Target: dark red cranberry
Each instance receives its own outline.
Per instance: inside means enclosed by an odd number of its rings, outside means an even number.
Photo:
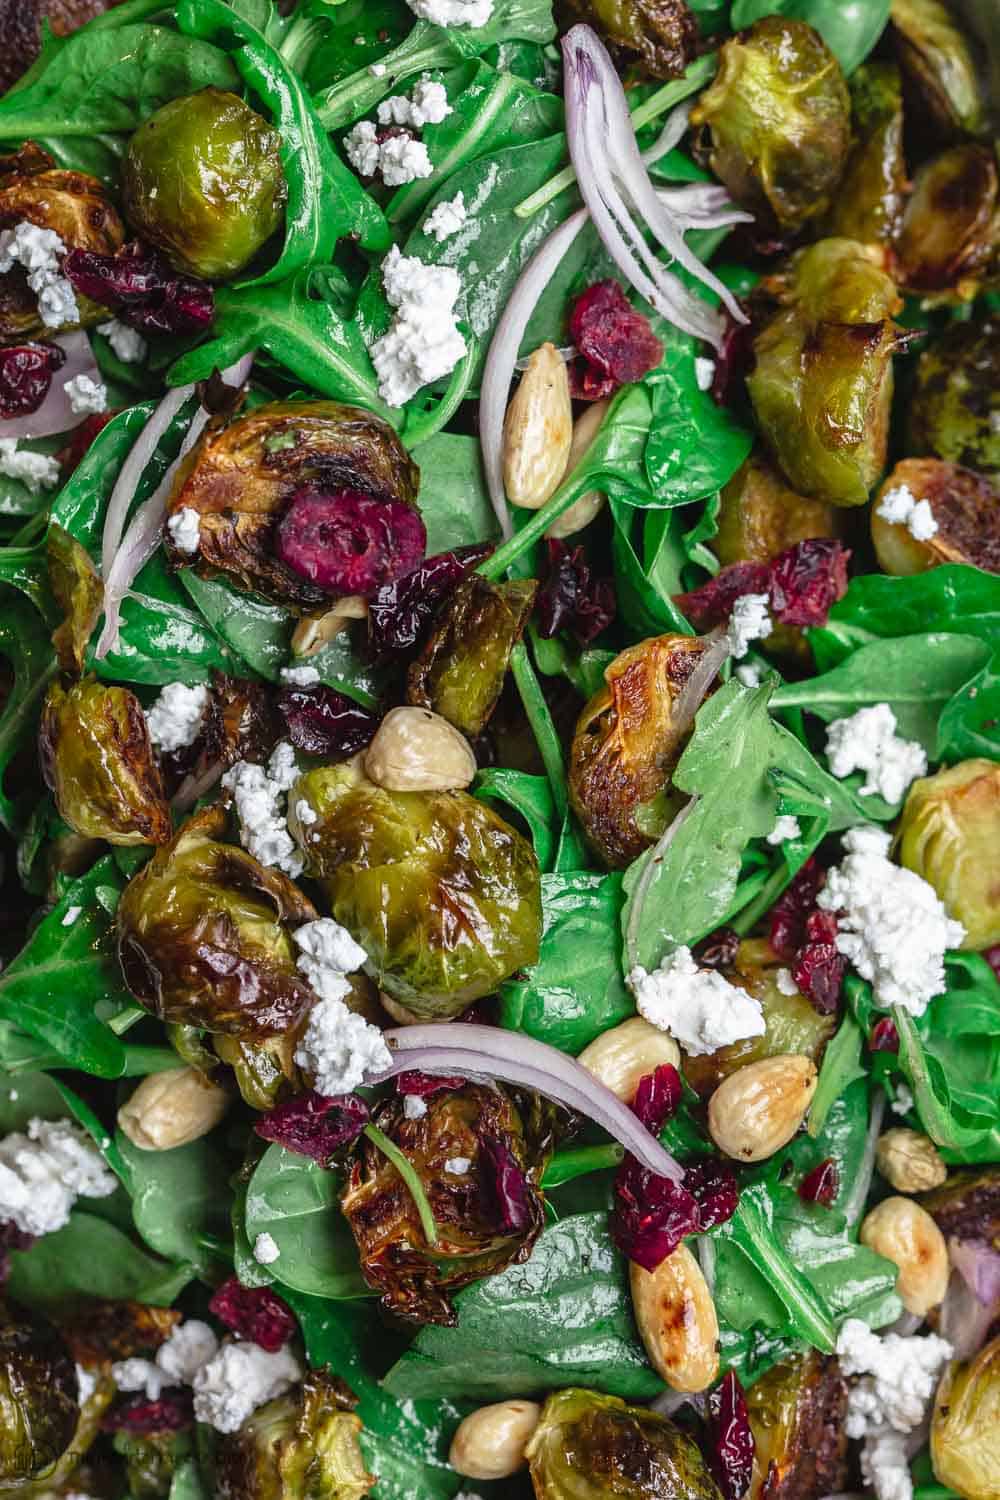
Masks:
[[[900,1038],[894,1021],[889,1017],[883,1017],[875,1023],[869,1034],[868,1042],[869,1050],[875,1052],[898,1053],[900,1045]]]
[[[402,502],[349,489],[326,493],[304,487],[294,495],[276,530],[276,551],[287,567],[334,596],[361,595],[369,599],[384,583],[412,571],[421,561],[426,543],[426,529],[418,511]]]
[[[658,1135],[667,1121],[673,1117],[679,1107],[682,1096],[682,1085],[679,1071],[671,1064],[661,1064],[651,1074],[645,1075],[640,1079],[631,1107],[640,1120],[654,1135]]]
[[[815,908],[816,898],[825,883],[825,872],[814,856],[806,861],[771,910],[769,916],[769,940],[772,948],[782,958],[792,960],[807,938],[806,923],[810,914]]]
[[[709,1394],[707,1431],[709,1467],[725,1500],[742,1500],[751,1485],[755,1447],[744,1391],[734,1371],[729,1371],[715,1389]]]
[[[214,318],[214,293],[209,283],[175,273],[167,263],[137,244],[130,244],[111,257],[82,249],[71,250],[64,260],[63,271],[77,292],[117,312],[122,321],[148,335],[197,333],[208,329]]]
[[[519,1233],[530,1227],[532,1220],[532,1203],[530,1186],[526,1174],[505,1142],[498,1137],[480,1132],[480,1178],[495,1202],[496,1227],[504,1234]]]
[[[548,640],[564,628],[572,633],[581,645],[587,645],[608,626],[615,617],[616,601],[613,583],[610,579],[593,576],[582,546],[571,548],[561,541],[553,539],[548,542],[549,572],[537,595],[536,608],[540,635]]]
[[[798,1195],[803,1202],[816,1203],[829,1208],[835,1200],[840,1186],[840,1171],[833,1158],[826,1158],[805,1175],[798,1187]]]
[[[219,1287],[209,1302],[209,1311],[230,1330],[268,1352],[278,1352],[297,1332],[297,1320],[288,1305],[268,1287],[244,1287],[236,1276],[232,1276]]]
[[[68,445],[57,454],[65,480],[77,467],[85,456],[93,442],[106,425],[117,415],[117,411],[109,410],[105,412],[90,415],[72,432]]]
[[[684,1186],[697,1202],[699,1229],[703,1232],[728,1221],[736,1211],[739,1199],[739,1187],[735,1173],[730,1165],[717,1156],[706,1155],[685,1164]]]
[[[373,655],[378,658],[396,655],[412,650],[418,643],[442,599],[453,590],[469,571],[493,551],[489,544],[481,544],[428,557],[413,571],[380,586],[370,601],[368,618],[369,644]]]
[[[797,951],[791,970],[792,976],[801,993],[805,995],[819,1014],[832,1014],[837,1010],[847,966],[846,960],[831,942],[808,942]]]
[[[322,1165],[327,1165],[337,1150],[352,1142],[360,1135],[370,1117],[368,1105],[356,1094],[328,1097],[312,1091],[296,1096],[277,1106],[257,1121],[254,1127],[256,1133],[265,1140],[279,1144],[289,1151],[309,1157]]]
[[[719,405],[729,405],[746,397],[745,381],[753,366],[754,356],[753,352],[754,330],[752,323],[738,323],[727,310],[724,315],[726,320],[721,349],[715,354],[715,367],[710,395]]]
[[[103,1418],[102,1427],[106,1432],[124,1431],[139,1435],[183,1431],[193,1424],[192,1394],[183,1388],[166,1390],[158,1400],[152,1401],[139,1394],[116,1403]]]
[[[983,953],[983,957],[990,966],[997,978],[1000,979],[1000,944],[990,948]]]
[[[684,1187],[651,1172],[630,1156],[626,1156],[616,1176],[611,1221],[612,1239],[627,1257],[651,1272],[673,1251],[685,1236],[699,1229],[698,1203]]]
[[[722,569],[718,575],[689,593],[675,596],[674,601],[698,631],[705,631],[716,625],[727,623],[737,600],[745,594],[767,592],[769,569],[766,563],[740,562]]]
[[[692,952],[700,967],[721,970],[729,969],[735,961],[741,941],[740,936],[733,929],[721,926],[695,946]]]
[[[454,1091],[464,1087],[467,1081],[464,1077],[447,1075],[440,1076],[427,1074],[414,1070],[408,1070],[397,1075],[396,1081],[397,1091],[403,1095],[414,1095],[425,1098],[443,1090]]]
[[[347,696],[325,685],[319,684],[314,686],[285,688],[278,694],[277,705],[287,727],[288,737],[295,747],[308,754],[330,757],[348,757],[369,744],[378,728],[379,716]]]
[[[66,353],[59,345],[43,342],[31,342],[0,348],[0,418],[9,419],[29,415],[37,411],[47,396],[55,373],[65,363]]]
[[[645,316],[632,307],[617,280],[610,279],[592,285],[576,299],[570,312],[569,327],[570,336],[581,357],[570,365],[571,389],[576,398],[593,401],[609,396],[623,385],[638,381],[659,365],[663,357],[663,347]]]
[[[813,626],[825,624],[831,606],[845,595],[848,586],[847,565],[851,554],[839,541],[829,538],[814,538],[799,542],[781,554],[771,565],[770,592],[771,613],[781,623],[792,626]]]

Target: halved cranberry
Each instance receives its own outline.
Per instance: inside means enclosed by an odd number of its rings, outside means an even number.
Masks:
[[[699,967],[723,970],[728,969],[735,961],[741,940],[739,935],[730,927],[720,927],[699,942],[692,951]]]
[[[214,292],[209,284],[193,277],[178,275],[162,260],[137,243],[125,246],[115,255],[103,255],[84,249],[72,249],[63,262],[63,272],[78,293],[119,313],[123,321],[146,334],[178,334],[203,332],[214,320]]]
[[[498,1229],[503,1233],[518,1233],[528,1228],[532,1220],[532,1206],[529,1183],[526,1174],[505,1142],[496,1136],[479,1133],[481,1180],[494,1197]]]
[[[560,540],[553,539],[548,542],[549,558],[549,571],[536,599],[540,635],[548,640],[562,629],[568,629],[582,646],[588,644],[613,621],[617,609],[614,586],[611,579],[594,576],[581,545],[572,549]]]
[[[847,964],[846,959],[839,952],[836,945],[838,926],[835,913],[814,909],[806,918],[804,943],[796,953],[792,971],[794,981],[820,1014],[832,1014],[837,1008]]]
[[[373,656],[380,657],[395,655],[412,650],[418,643],[441,600],[454,589],[470,570],[492,552],[491,544],[479,544],[466,548],[445,552],[426,559],[412,571],[380,586],[370,601],[368,617],[369,643]]]
[[[883,1017],[875,1023],[869,1034],[868,1042],[869,1050],[874,1052],[883,1051],[893,1053],[898,1053],[900,1045],[900,1040],[897,1028],[893,1020],[889,1017]]]
[[[806,940],[806,923],[809,915],[815,908],[816,898],[825,883],[825,872],[814,856],[806,861],[771,910],[769,916],[769,941],[775,952],[784,959],[792,959]]]
[[[997,978],[1000,979],[1000,945],[996,945],[984,951],[983,957],[990,966]]]
[[[725,1500],[741,1500],[748,1490],[752,1479],[755,1445],[743,1389],[734,1371],[729,1371],[708,1398],[708,1451],[709,1466]]]
[[[268,1287],[244,1287],[235,1276],[231,1276],[219,1287],[209,1302],[209,1311],[229,1329],[268,1352],[278,1352],[297,1332],[297,1320],[288,1305]]]
[[[285,688],[278,694],[277,706],[285,721],[289,738],[294,746],[308,754],[343,757],[352,755],[369,744],[379,726],[379,716],[347,696],[323,684],[301,688]]]
[[[682,1086],[679,1071],[671,1064],[661,1064],[651,1074],[645,1075],[640,1079],[631,1107],[640,1120],[656,1136],[676,1112],[682,1097]]]
[[[66,352],[56,344],[41,342],[28,343],[0,348],[0,418],[8,419],[32,414],[39,409],[49,391],[54,374],[65,362]]]
[[[288,1151],[307,1156],[325,1167],[338,1149],[354,1141],[360,1134],[370,1118],[369,1106],[358,1095],[323,1096],[313,1090],[294,1097],[277,1106],[255,1123],[254,1130],[262,1139],[279,1144]]]
[[[615,1200],[611,1216],[611,1234],[616,1245],[630,1259],[649,1271],[655,1270],[685,1236],[699,1229],[698,1205],[694,1197],[683,1187],[646,1169],[633,1157],[627,1156],[617,1172],[614,1188]]]
[[[576,299],[570,312],[569,333],[581,357],[570,365],[571,390],[576,398],[592,401],[609,396],[623,385],[638,381],[659,365],[663,357],[663,345],[654,333],[648,319],[631,306],[618,281],[609,279],[592,285]]]
[[[369,599],[384,583],[412,571],[422,559],[426,543],[426,529],[418,511],[402,502],[349,489],[327,492],[304,488],[295,493],[277,529],[276,548],[279,557],[295,572],[334,596],[361,595]]]
[[[780,555],[771,565],[770,592],[771,613],[783,624],[804,627],[824,624],[832,605],[844,596],[848,587],[847,566],[851,554],[839,541],[829,538],[814,538],[800,541]]]
[[[189,1391],[178,1388],[165,1391],[158,1400],[153,1401],[140,1394],[116,1403],[104,1417],[101,1424],[103,1430],[107,1432],[125,1431],[138,1435],[181,1431],[193,1425],[193,1398]]]
[[[826,1158],[808,1172],[799,1185],[798,1196],[805,1202],[818,1203],[826,1207],[830,1207],[836,1198],[840,1184],[840,1171],[833,1158]]]
[[[717,1156],[706,1155],[685,1164],[684,1185],[697,1202],[699,1227],[701,1233],[728,1221],[735,1212],[739,1201],[739,1188],[737,1178],[731,1166]]]
[[[753,344],[755,333],[752,322],[738,323],[727,310],[724,314],[726,321],[721,350],[715,355],[715,367],[710,394],[717,404],[731,404],[746,397],[745,381],[754,364]]]

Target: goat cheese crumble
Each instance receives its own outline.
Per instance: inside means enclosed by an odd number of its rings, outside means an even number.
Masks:
[[[464,198],[464,193],[460,191],[452,199],[439,202],[423,224],[423,232],[436,240],[439,244],[460,231],[467,221],[468,213]]]
[[[282,682],[290,686],[303,687],[317,685],[320,681],[320,673],[314,666],[308,665],[282,667],[280,674]]]
[[[454,268],[426,264],[416,257],[402,256],[398,246],[392,247],[382,264],[382,278],[386,297],[395,312],[390,330],[373,345],[371,355],[379,380],[380,394],[389,406],[400,407],[425,385],[449,375],[466,353],[466,344],[457,326],[454,310],[462,285]]]
[[[890,489],[885,493],[876,509],[876,514],[891,524],[904,524],[917,541],[926,541],[933,537],[939,529],[928,499],[917,499],[905,483]]]
[[[779,815],[774,828],[767,836],[767,842],[771,845],[779,845],[785,841],[799,838],[801,834],[801,828],[797,817],[790,815]]]
[[[82,913],[82,906],[78,905],[70,905],[64,914],[61,924],[64,927],[72,927]]]
[[[769,596],[764,593],[747,593],[736,599],[727,629],[727,636],[733,658],[738,659],[746,655],[751,643],[756,640],[764,639],[772,633],[773,625],[768,614]]]
[[[253,1251],[254,1258],[260,1265],[271,1265],[280,1258],[280,1249],[273,1236],[265,1231],[257,1235],[254,1242]]]
[[[61,263],[68,249],[60,236],[50,229],[39,227],[24,219],[11,229],[0,231],[0,273],[8,273],[17,261],[25,270],[29,287],[37,297],[39,314],[46,327],[59,328],[79,321],[79,311],[72,286],[60,273]]]
[[[710,390],[715,376],[716,366],[713,360],[702,357],[696,357],[694,363],[695,378],[698,389],[706,392]]]
[[[232,793],[240,825],[241,844],[263,865],[277,867],[293,878],[301,874],[305,862],[288,830],[284,809],[284,799],[298,775],[293,747],[285,740],[276,747],[266,768],[248,761],[239,761],[222,777],[222,787]]]
[[[427,1113],[427,1105],[423,1098],[415,1094],[406,1094],[403,1100],[403,1115],[408,1120],[416,1120],[424,1117]]]
[[[143,1391],[149,1401],[158,1401],[165,1387],[192,1384],[203,1367],[216,1356],[219,1350],[219,1339],[209,1325],[197,1319],[189,1319],[177,1326],[156,1352],[153,1360],[133,1356],[112,1365],[112,1376],[121,1392]]]
[[[98,1382],[95,1374],[76,1363],[76,1371],[78,1390],[78,1400],[80,1407],[84,1406],[96,1390]]]
[[[831,773],[840,780],[856,771],[865,771],[866,779],[860,790],[861,795],[879,795],[888,803],[900,803],[911,782],[926,772],[928,764],[925,752],[918,743],[905,740],[896,734],[896,719],[888,703],[880,703],[859,710],[851,716],[831,722],[827,729],[827,758]]]
[[[760,1002],[713,970],[699,968],[688,947],[682,946],[663,959],[658,969],[650,973],[641,967],[634,968],[628,977],[639,1013],[647,1021],[670,1034],[686,1052],[693,1056],[709,1054],[728,1044],[765,1033],[765,1025]]]
[[[64,390],[69,400],[72,412],[77,415],[86,415],[102,413],[107,410],[107,389],[104,383],[82,373],[64,383]]]
[[[735,669],[734,674],[738,681],[745,687],[752,689],[760,685],[762,678],[761,668],[753,662],[738,665]]]
[[[379,146],[379,171],[385,186],[392,188],[406,185],[414,181],[427,178],[433,174],[433,168],[426,145],[405,134],[391,137]]]
[[[454,1157],[446,1160],[444,1164],[445,1170],[454,1175],[464,1176],[468,1173],[471,1166],[471,1159],[467,1157]]]
[[[211,699],[210,689],[204,683],[189,687],[180,682],[164,685],[158,697],[146,712],[146,719],[152,745],[157,750],[171,752],[187,747],[194,742],[198,735]]]
[[[138,363],[145,359],[148,347],[146,341],[139,332],[116,319],[99,325],[97,331],[107,338],[115,355],[124,363]]]
[[[197,553],[200,543],[200,514],[193,507],[183,507],[168,518],[166,528],[172,542],[177,551],[190,555]]]
[[[876,1005],[886,1008],[899,1004],[915,1016],[922,1015],[931,999],[945,989],[944,952],[962,943],[966,929],[950,918],[933,888],[917,874],[892,863],[888,857],[891,835],[871,826],[862,826],[844,834],[845,859],[829,870],[826,883],[817,898],[818,906],[838,916],[837,949],[872,986]]]
[[[344,138],[344,150],[351,165],[361,177],[374,177],[379,171],[380,145],[375,124],[369,121],[359,121]]]
[[[425,79],[416,85],[409,98],[399,95],[393,96],[379,104],[377,112],[379,123],[384,126],[394,125],[421,130],[425,125],[440,123],[454,111],[448,102],[446,90],[441,83]]]
[[[22,482],[31,494],[37,494],[42,489],[53,489],[59,484],[61,475],[60,465],[56,457],[19,448],[17,438],[0,438],[0,474],[8,478]]]
[[[117,1178],[105,1165],[95,1144],[85,1130],[70,1121],[46,1121],[35,1117],[28,1122],[27,1133],[13,1132],[0,1141],[0,1221],[12,1221],[23,1233],[40,1237],[65,1227],[73,1207],[78,1197],[100,1198],[109,1196],[117,1188]]]
[[[775,976],[775,982],[780,993],[790,997],[799,993],[798,987],[792,975],[791,970],[786,967],[780,967]]]
[[[346,976],[360,969],[368,957],[345,929],[328,917],[301,925],[292,936],[301,953],[296,966],[320,998],[309,1013],[307,1024],[294,1060],[311,1077],[317,1092],[328,1097],[351,1092],[365,1082],[369,1074],[386,1069],[392,1061],[381,1031],[348,1008],[344,1001],[352,988]]]
[[[895,1092],[890,1102],[891,1109],[896,1115],[904,1116],[914,1109],[915,1102],[913,1094],[909,1087],[904,1082],[895,1084]]]
[[[195,1418],[224,1433],[235,1432],[256,1408],[281,1395],[302,1377],[303,1371],[298,1361],[286,1347],[272,1354],[251,1343],[227,1343],[198,1372],[193,1382]]]
[[[493,0],[407,0],[410,9],[418,17],[439,26],[461,26],[480,28],[487,25],[493,14]]]

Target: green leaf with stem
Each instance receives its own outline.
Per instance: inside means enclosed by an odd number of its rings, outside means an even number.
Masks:
[[[515,646],[511,654],[510,668],[544,764],[556,811],[562,822],[568,813],[568,793],[561,744],[545,698],[529,658],[526,645],[522,641]]]
[[[420,1177],[405,1155],[378,1127],[369,1123],[362,1132],[372,1143],[395,1167],[411,1195],[427,1242],[431,1246],[436,1246],[439,1241],[436,1223]]]
[[[817,1085],[808,1116],[807,1130],[810,1137],[816,1138],[824,1128],[831,1108],[853,1082],[866,1077],[867,1073],[860,1060],[863,1035],[860,1026],[849,1012],[844,1015],[840,1026],[825,1051]]]

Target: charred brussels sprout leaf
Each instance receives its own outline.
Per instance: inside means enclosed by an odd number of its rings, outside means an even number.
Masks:
[[[899,59],[907,78],[915,117],[929,117],[933,131],[946,140],[968,134],[977,134],[984,124],[983,105],[975,61],[965,36],[956,21],[953,11],[939,0],[892,0],[891,16]]]
[[[778,310],[768,320],[765,314],[754,342],[756,364],[747,384],[760,431],[792,486],[803,494],[843,507],[865,504],[870,488],[884,469],[893,383],[892,358],[899,337],[891,316],[901,305],[892,281],[867,256],[862,245],[846,239],[826,239],[793,256],[781,271],[764,283],[763,294],[775,297]]]
[[[103,585],[86,549],[68,532],[54,522],[50,525],[47,537],[47,554],[49,578],[53,594],[65,618],[52,635],[53,642],[61,669],[69,675],[78,676],[82,674],[86,648],[103,606]]]
[[[171,101],[146,120],[131,138],[123,169],[123,193],[127,218],[144,238],[161,248],[178,271],[212,280],[224,279],[242,270],[280,225],[286,196],[278,133],[234,94],[209,87],[193,95]]]
[[[0,1322],[0,1487],[9,1488],[48,1476],[73,1438],[79,1416],[75,1365],[62,1339],[51,1325],[29,1315],[24,1309],[5,1304]]]
[[[670,1420],[640,1406],[630,1406],[617,1397],[572,1388],[550,1395],[543,1408],[540,1421],[526,1449],[537,1500],[721,1500],[719,1491],[695,1442]]]
[[[907,795],[900,827],[900,856],[902,864],[930,883],[953,917],[962,923],[967,933],[961,947],[980,951],[1000,943],[1000,888],[996,879],[995,856],[1000,843],[1000,765],[987,759],[971,759],[914,782]]]
[[[723,566],[743,561],[770,562],[798,542],[820,537],[835,537],[839,531],[836,509],[819,501],[807,498],[793,491],[763,453],[751,456],[722,490],[717,535],[708,544]]]
[[[357,1241],[366,1282],[383,1293],[383,1307],[412,1322],[453,1325],[457,1319],[449,1298],[459,1288],[527,1259],[545,1221],[539,1183],[553,1146],[554,1108],[537,1095],[469,1083],[460,1089],[443,1089],[425,1098],[426,1113],[418,1119],[407,1119],[400,1096],[387,1100],[373,1115],[373,1122],[402,1151],[421,1179],[437,1229],[437,1245],[428,1245],[410,1192],[391,1162],[365,1137],[358,1141],[341,1205]]]
[[[965,563],[993,573],[1000,573],[1000,495],[989,479],[968,469],[936,459],[907,459],[898,463],[881,487],[871,512],[872,538],[879,564],[886,573],[897,576],[917,574],[945,562]],[[878,512],[883,496],[905,484],[913,496],[928,500],[937,529],[929,539],[916,539],[903,522],[890,522]]]
[[[262,866],[244,850],[219,841],[227,823],[224,811],[212,807],[197,815],[131,880],[122,895],[117,913],[119,959],[128,989],[142,1005],[163,1020],[254,1040],[283,1033],[295,1025],[315,996],[296,971],[290,930],[317,917],[314,908],[287,876]]]
[[[934,1472],[940,1484],[950,1487],[966,1500],[992,1500],[1000,1490],[1000,1451],[997,1444],[997,1434],[1000,1429],[1000,1337],[995,1337],[969,1363],[950,1366],[938,1389],[931,1425],[930,1448]]]
[[[171,820],[153,753],[144,711],[135,695],[123,687],[104,685],[89,677],[65,690],[58,682],[50,686],[39,725],[39,750],[43,774],[62,817],[79,835],[105,839],[116,845],[163,844],[171,838]]]
[[[537,586],[531,579],[495,584],[474,574],[461,583],[446,604],[420,654],[409,670],[407,695],[409,703],[438,712],[470,739],[481,735],[500,697],[512,651],[520,638],[532,607]]]
[[[756,1444],[750,1500],[760,1500],[765,1493],[771,1500],[792,1500],[798,1496],[827,1494],[844,1489],[847,1470],[847,1438],[845,1429],[848,1388],[836,1361],[813,1350],[782,1361],[752,1385],[747,1395],[750,1424]]]
[[[883,244],[891,240],[899,221],[909,184],[903,146],[903,100],[899,69],[892,63],[871,62],[859,67],[850,80],[853,144],[828,223],[829,233],[869,244]]]
[[[366,1472],[358,1439],[363,1423],[352,1411],[356,1401],[345,1383],[324,1370],[312,1370],[293,1391],[258,1408],[237,1432],[222,1439],[217,1452],[216,1492],[220,1500],[362,1500],[376,1479]]]
[[[998,174],[993,150],[987,147],[971,144],[953,147],[922,165],[916,174],[895,246],[896,275],[900,285],[915,293],[954,293],[967,299],[975,295],[979,282],[994,275],[1000,262],[1000,227],[997,220]]]
[[[1000,321],[982,317],[974,321],[953,323],[920,356],[910,410],[909,433],[910,452],[920,456],[930,454],[992,476],[1000,478]]]
[[[698,27],[686,0],[566,0],[561,8],[567,25],[583,21],[595,28],[622,65],[638,62],[646,73],[660,80],[679,76],[695,54],[698,37]]]
[[[376,982],[392,997],[425,1019],[447,1019],[496,988],[508,975],[537,962],[541,930],[540,872],[530,844],[483,803],[465,793],[390,792],[367,781],[350,763],[313,770],[299,779],[290,797],[290,827],[305,856],[309,872],[322,882],[334,916],[366,950]],[[307,824],[301,818],[303,804],[315,818]]]
[[[722,45],[718,74],[691,113],[692,124],[706,128],[699,151],[739,204],[754,213],[759,230],[788,234],[827,212],[845,164],[850,140],[850,100],[840,66],[817,32],[805,22],[769,15]]]

